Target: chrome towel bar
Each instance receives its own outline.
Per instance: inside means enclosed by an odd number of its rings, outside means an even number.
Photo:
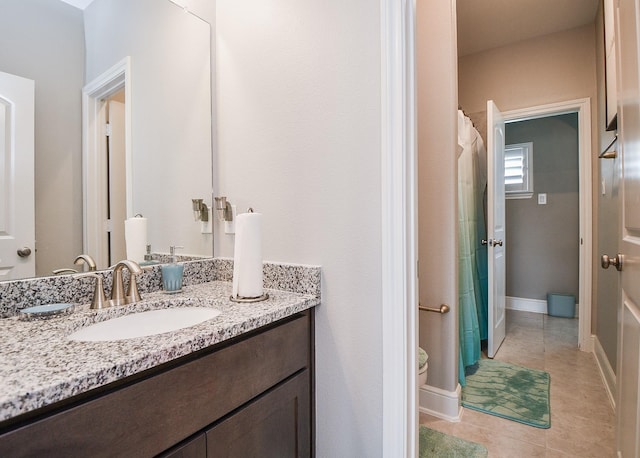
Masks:
[[[446,304],[442,304],[439,308],[432,307],[428,307],[420,305],[418,307],[420,311],[425,311],[434,312],[442,314],[446,314],[450,311],[450,307]]]

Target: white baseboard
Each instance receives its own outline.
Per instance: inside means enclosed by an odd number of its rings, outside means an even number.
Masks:
[[[547,314],[547,300],[541,300],[525,298],[506,296],[505,301],[505,305],[506,309],[536,313]],[[576,304],[576,317],[578,316],[579,304]]]
[[[547,300],[540,300],[507,296],[505,301],[505,305],[506,309],[522,311],[545,314],[547,313]]]
[[[428,385],[424,385],[419,388],[419,411],[426,414],[452,422],[460,422],[462,413],[461,398],[461,387],[458,383],[456,390],[452,392]]]
[[[615,400],[616,396],[617,384],[616,375],[613,370],[598,338],[596,335],[592,335],[591,338],[593,342],[593,351],[599,371],[606,389],[609,399],[615,412],[616,407]]]

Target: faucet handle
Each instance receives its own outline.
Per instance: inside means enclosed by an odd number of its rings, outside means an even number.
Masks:
[[[87,272],[74,275],[73,274],[73,278],[92,277],[96,279],[95,284],[94,293],[90,308],[93,309],[100,309],[105,308],[110,306],[110,305],[106,298],[103,287],[103,280],[102,276],[96,273],[92,272]]]
[[[137,285],[137,276],[141,274],[147,269],[141,268],[139,272],[131,272],[130,275],[129,283],[126,295],[126,297],[129,303],[135,303],[141,300],[141,297]]]

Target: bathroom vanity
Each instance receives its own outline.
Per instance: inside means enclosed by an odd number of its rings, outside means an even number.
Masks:
[[[215,281],[186,287],[181,295],[150,294],[139,304],[100,311],[80,310],[69,316],[37,322],[9,318],[0,320],[0,456],[170,456],[175,457],[222,456],[311,456],[313,448],[313,352],[314,332],[313,307],[319,304],[319,297],[269,289],[270,300],[253,304],[235,304],[228,299],[231,285],[227,282]],[[113,342],[71,342],[67,337],[71,332],[99,320],[136,311],[157,309],[171,306],[208,306],[222,311],[218,317],[192,327],[168,333]]]

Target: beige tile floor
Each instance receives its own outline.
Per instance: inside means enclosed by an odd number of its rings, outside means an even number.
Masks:
[[[420,414],[420,423],[439,431],[485,445],[489,452],[489,457],[595,457],[599,458],[615,456],[615,415],[606,393],[593,355],[577,349],[578,324],[577,320],[509,310],[507,316],[507,336],[495,359],[549,372],[551,377],[551,428],[545,430],[528,426],[468,409],[464,410],[461,422],[452,423],[424,414]]]

